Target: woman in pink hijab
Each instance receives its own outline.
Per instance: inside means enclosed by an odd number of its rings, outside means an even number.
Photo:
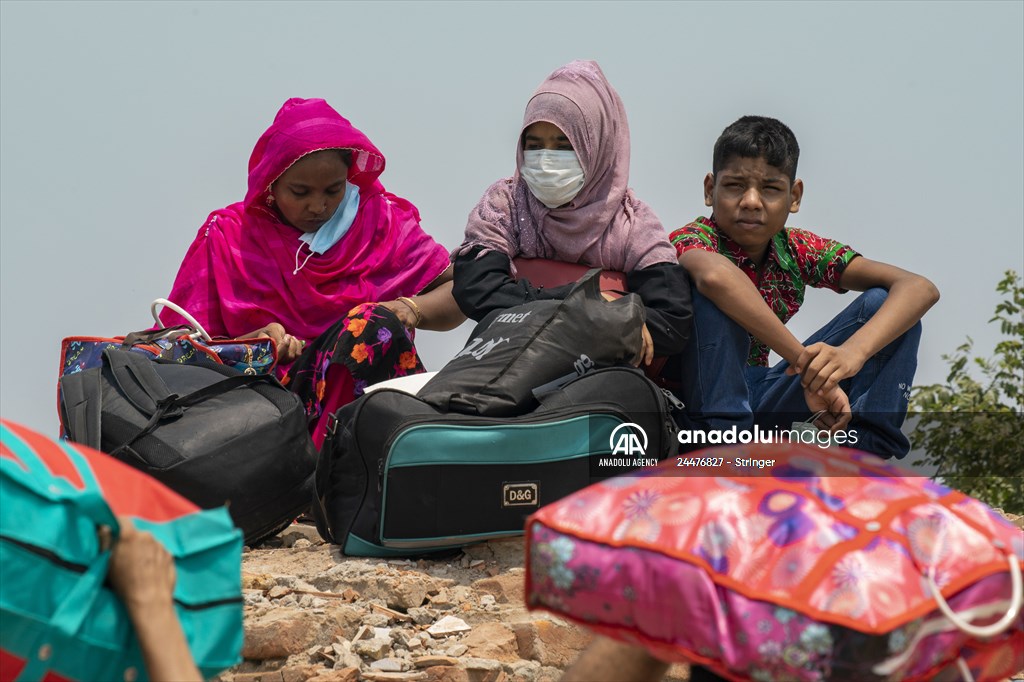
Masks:
[[[422,231],[418,209],[406,200],[386,191],[377,179],[385,168],[385,158],[369,139],[321,99],[292,98],[283,105],[269,129],[259,139],[249,160],[248,191],[243,201],[213,212],[199,231],[183,261],[168,299],[187,310],[212,336],[235,337],[267,336],[276,342],[281,379],[304,400],[317,446],[323,439],[327,414],[360,394],[367,385],[390,378],[424,371],[411,340],[413,329],[448,330],[465,320],[451,296],[452,272],[446,250]],[[183,323],[184,319],[166,308],[160,316],[165,327]]]
[[[564,298],[571,285],[544,289],[516,276],[515,258],[542,258],[624,272],[629,290],[638,294],[647,308],[641,358],[649,365],[653,355],[666,356],[681,352],[687,340],[691,322],[688,281],[657,215],[628,188],[630,143],[626,114],[620,99],[595,61],[574,61],[554,71],[538,88],[528,103],[516,148],[516,174],[491,185],[470,215],[463,245],[456,251],[454,296],[464,314],[477,321],[494,310],[509,308],[532,300]]]

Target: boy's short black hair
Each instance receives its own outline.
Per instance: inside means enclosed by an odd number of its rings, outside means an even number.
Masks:
[[[763,158],[768,164],[781,170],[789,176],[791,182],[795,181],[799,152],[799,146],[791,129],[777,119],[767,117],[747,115],[739,119],[727,127],[718,138],[714,146],[713,157],[713,173],[717,175],[723,165],[733,157],[750,158]]]

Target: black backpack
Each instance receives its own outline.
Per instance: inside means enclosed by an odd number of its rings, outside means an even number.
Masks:
[[[301,402],[272,376],[241,374],[235,370],[215,363],[192,365],[150,359],[133,352],[112,348],[104,351],[104,365],[60,378],[61,422],[70,440],[101,450],[150,475],[199,506],[207,509],[225,504],[249,545],[277,532],[309,507],[316,456]]]

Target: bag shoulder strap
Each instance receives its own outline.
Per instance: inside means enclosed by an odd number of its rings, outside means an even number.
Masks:
[[[60,415],[64,431],[71,440],[98,450],[101,448],[102,383],[99,367],[64,376],[59,380],[60,390]]]
[[[148,416],[153,416],[161,404],[172,395],[166,384],[156,371],[151,360],[138,354],[116,348],[106,348],[104,352],[104,361],[110,369],[114,381],[124,394],[128,401],[137,409]],[[181,407],[168,407],[162,416],[171,417],[181,416]]]

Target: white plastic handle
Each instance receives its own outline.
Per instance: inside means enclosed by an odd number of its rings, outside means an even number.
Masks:
[[[964,682],[976,682],[964,658],[959,656],[957,659],[957,666]]]
[[[1011,554],[1007,557],[1010,569],[1012,592],[1009,611],[999,621],[985,626],[976,626],[966,621],[953,611],[942,595],[934,579],[935,567],[930,565],[926,578],[934,596],[939,609],[949,621],[964,633],[977,638],[986,638],[998,635],[1006,630],[1013,624],[1020,613],[1023,604],[1024,588],[1020,566],[1015,555]]]
[[[205,342],[211,342],[212,338],[198,322],[186,311],[181,307],[174,303],[166,299],[158,298],[151,305],[151,313],[155,321],[158,325],[163,323],[159,318],[157,312],[158,306],[162,306],[170,309],[178,314],[197,330],[197,334],[191,335],[194,337],[197,335]]]

